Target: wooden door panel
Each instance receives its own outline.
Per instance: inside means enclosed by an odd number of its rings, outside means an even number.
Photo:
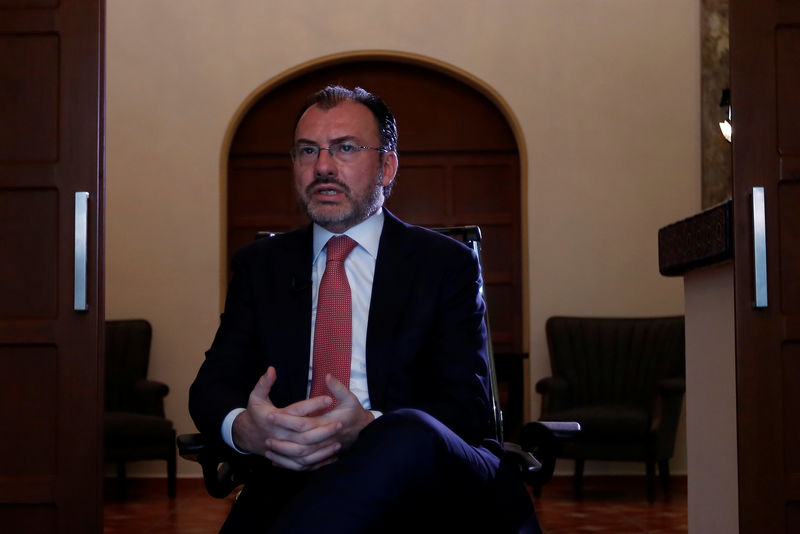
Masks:
[[[514,204],[519,202],[519,192],[520,188],[519,175],[515,171],[516,155],[497,158],[494,162],[488,159],[454,164],[453,171],[453,215],[462,220],[474,219],[491,220],[511,224],[514,210],[510,209]]]
[[[776,68],[776,90],[777,106],[780,112],[777,116],[778,148],[780,154],[800,154],[800,110],[800,46],[800,28],[791,26],[777,27],[775,32]]]
[[[771,233],[777,240],[779,278],[776,282],[779,298],[777,305],[781,359],[777,362],[782,372],[782,397],[774,408],[782,414],[783,451],[782,458],[784,486],[781,501],[785,510],[785,532],[800,532],[800,462],[800,431],[798,425],[800,410],[800,395],[796,384],[800,376],[800,331],[787,326],[800,324],[800,176],[798,164],[800,160],[800,74],[800,2],[781,0],[777,2],[791,9],[784,10],[778,9],[774,26],[775,60],[775,111],[777,156],[774,164],[778,171],[774,179],[777,192],[777,232]]]
[[[0,190],[0,239],[3,257],[30,257],[30,265],[0,260],[0,314],[0,318],[52,318],[57,315],[58,263],[58,190],[51,188],[32,189],[7,187]]]
[[[785,0],[731,0],[731,91],[734,131],[733,142],[737,397],[737,421],[739,466],[740,534],[767,532],[800,532],[800,464],[797,453],[800,448],[800,435],[797,424],[800,405],[797,383],[800,371],[800,286],[797,279],[800,272],[800,165],[800,134],[797,129],[800,75],[800,2]],[[754,307],[753,187],[764,187],[768,306]]]
[[[796,408],[800,406],[800,390],[797,386],[797,380],[800,375],[800,341],[783,344],[782,353],[782,367],[783,383],[781,384],[784,397],[783,403],[786,408],[783,412],[784,441],[783,445],[785,458],[784,463],[787,476],[787,492],[792,500],[800,501],[800,453],[800,425],[798,425],[798,413]]]
[[[0,418],[7,430],[0,441],[0,480],[9,477],[49,477],[53,481],[57,471],[57,455],[56,442],[50,437],[57,433],[57,413],[51,408],[57,405],[58,379],[57,375],[58,359],[58,349],[52,345],[32,346],[0,346],[0,391],[16,393],[16,398],[0,403]],[[23,389],[18,388],[18,384],[37,385]],[[13,429],[27,428],[24,434]]]
[[[510,228],[510,224],[481,224],[481,231],[485,242],[483,248],[485,252],[483,260],[484,269],[491,284],[507,284],[517,286],[517,282],[514,274],[519,267],[519,251],[515,246],[516,235]]]
[[[779,284],[780,292],[779,306],[784,314],[796,317],[800,316],[800,273],[797,268],[800,264],[800,209],[800,180],[782,181],[778,184],[779,191],[778,200],[779,223],[780,267],[781,279]]]
[[[0,231],[0,460],[0,530],[11,532],[97,532],[101,530],[102,419],[102,259],[102,45],[102,7],[97,0],[20,1],[0,0]],[[87,311],[74,311],[75,192],[89,192],[89,211],[87,215]]]
[[[0,34],[0,57],[5,58],[0,64],[0,79],[5,80],[3,91],[14,105],[0,107],[0,158],[0,162],[51,162],[56,160],[58,155],[59,39],[57,34],[51,33]]]
[[[447,180],[448,168],[445,161],[441,158],[432,157],[428,158],[404,157],[400,157],[400,169],[390,197],[385,205],[394,212],[415,221],[419,225],[429,226],[440,224],[443,216],[448,211]]]
[[[308,219],[296,203],[291,169],[288,152],[280,154],[254,154],[234,156],[229,157],[228,178],[228,215],[227,266],[230,267],[230,261],[237,250],[253,240],[257,232],[265,230],[284,232],[308,224]]]
[[[54,506],[42,505],[30,505],[26,507],[14,508],[0,508],[0,523],[11,532],[23,532],[27,534],[46,534],[53,533],[58,531],[57,511]]]

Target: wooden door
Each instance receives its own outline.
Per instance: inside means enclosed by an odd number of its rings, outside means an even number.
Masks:
[[[240,123],[230,149],[228,176],[228,256],[252,239],[256,231],[266,229],[283,231],[309,223],[296,204],[288,149],[292,146],[295,115],[307,96],[328,84],[359,85],[384,98],[398,120],[400,165],[394,189],[386,204],[389,210],[408,222],[425,226],[479,225],[484,235],[484,273],[495,352],[500,353],[519,353],[523,351],[522,316],[522,282],[521,185],[517,144],[507,120],[487,97],[460,80],[427,67],[393,59],[348,60],[301,74],[266,93],[253,106]]]
[[[102,439],[101,328],[103,319],[102,242],[102,4],[97,0],[0,0],[0,529],[4,532],[99,532],[101,528]],[[82,272],[84,264],[87,272],[85,297],[74,290],[76,268]],[[76,197],[80,216],[84,199],[78,192],[86,192],[86,216],[78,221],[76,239]],[[86,243],[86,261],[75,265],[76,240],[79,250]]]
[[[740,533],[800,533],[800,342],[800,3],[796,0],[730,0],[731,78],[733,121],[733,154],[735,238],[735,300],[740,521]],[[758,261],[760,245],[754,241],[754,220],[758,229],[761,191],[763,187],[764,223],[766,234],[765,263]],[[765,265],[766,301],[756,302],[757,272]]]

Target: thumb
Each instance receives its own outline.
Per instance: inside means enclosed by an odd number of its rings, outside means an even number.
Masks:
[[[277,376],[274,367],[270,366],[265,374],[260,377],[250,395],[260,400],[265,400],[271,404],[269,400],[269,393],[276,380]]]
[[[354,394],[340,381],[331,374],[327,374],[326,377],[326,385],[335,398],[338,406],[342,406],[350,401],[350,399],[355,399]]]

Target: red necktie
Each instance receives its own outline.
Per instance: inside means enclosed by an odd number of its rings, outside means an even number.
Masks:
[[[325,378],[328,372],[345,385],[349,386],[352,345],[352,323],[351,294],[344,267],[344,261],[357,244],[353,239],[343,235],[330,238],[326,246],[327,254],[326,267],[320,283],[316,317],[313,351],[313,370],[310,397],[325,395],[333,396],[329,391],[325,383]],[[326,411],[332,409],[336,403],[335,397],[334,402]]]

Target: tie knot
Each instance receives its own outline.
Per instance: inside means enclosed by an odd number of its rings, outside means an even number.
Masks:
[[[357,244],[354,240],[345,235],[341,235],[333,237],[328,241],[326,246],[327,252],[327,262],[334,261],[343,262],[353,250]]]

